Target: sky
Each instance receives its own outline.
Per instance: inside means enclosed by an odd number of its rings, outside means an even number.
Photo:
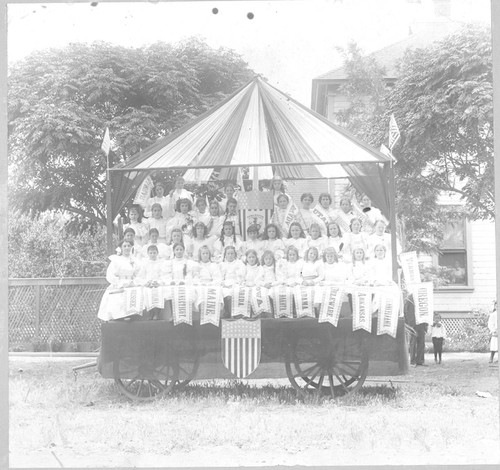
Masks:
[[[129,47],[138,47],[158,41],[175,42],[191,36],[203,37],[212,47],[230,47],[241,54],[253,70],[264,75],[272,84],[310,107],[311,79],[342,65],[342,55],[339,50],[352,41],[357,42],[364,52],[369,53],[405,38],[412,22],[428,20],[433,17],[433,0],[338,0],[274,1],[210,1],[119,3],[99,3],[95,6],[85,3],[52,4],[48,3],[8,5],[8,63],[19,61],[35,51],[51,47],[60,48],[72,42],[106,41]],[[452,0],[452,20],[490,23],[490,0]],[[253,19],[248,18],[248,13],[253,13]]]

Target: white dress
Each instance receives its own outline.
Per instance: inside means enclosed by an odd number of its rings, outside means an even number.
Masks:
[[[242,271],[242,279],[247,287],[251,287],[255,286],[262,275],[261,273],[262,267],[258,265],[254,265],[244,264]]]
[[[326,237],[321,236],[316,239],[313,239],[309,236],[307,239],[307,248],[309,248],[313,247],[317,248],[319,256],[320,257],[322,256],[323,252],[327,245],[327,241]]]
[[[225,261],[219,264],[222,280],[223,292],[225,297],[232,295],[232,288],[235,284],[239,284],[243,280],[244,272],[244,264],[239,260],[235,260],[231,262]]]
[[[306,234],[308,234],[309,233],[309,229],[311,225],[315,220],[314,221],[313,215],[310,209],[308,210],[302,208],[300,209],[299,210],[299,214],[297,218],[303,229]]]
[[[223,216],[210,216],[207,220],[208,236],[215,237],[220,237],[222,229],[222,226],[224,218]]]
[[[307,238],[296,238],[298,239],[290,238],[286,238],[288,239],[283,239],[283,240],[285,244],[286,248],[293,246],[298,249],[299,257],[303,258],[307,249],[308,249],[308,243]]]
[[[153,218],[149,218],[147,222],[148,228],[148,230],[152,230],[150,229],[155,228],[159,231],[158,241],[162,243],[166,243],[167,239],[167,223],[166,221],[163,217],[158,219]]]
[[[284,269],[283,280],[285,284],[290,285],[301,284],[303,280],[301,275],[304,264],[304,260],[300,259],[293,263],[289,261],[284,264]]]
[[[175,189],[171,196],[166,196],[168,200],[167,209],[167,213],[162,216],[168,219],[172,218],[176,214],[175,210],[177,201],[180,199],[189,199],[192,203],[193,199],[193,194],[185,189],[179,190]]]
[[[140,222],[142,223],[130,223],[123,226],[124,232],[127,228],[131,228],[135,231],[134,245],[141,247],[145,244],[147,239],[148,239],[149,229],[147,224]]]
[[[268,250],[273,252],[274,254],[277,250],[281,250],[284,252],[286,247],[285,246],[284,242],[280,237],[279,239],[269,240],[263,240],[263,251],[264,251]]]
[[[322,303],[324,293],[328,290],[328,286],[345,286],[346,283],[349,276],[349,266],[342,262],[330,263],[323,263],[323,274],[324,278],[321,284],[323,285],[316,287],[315,296],[315,303]],[[347,301],[347,295],[345,291],[341,301]]]
[[[144,285],[151,281],[155,281],[161,284],[165,284],[167,277],[167,270],[166,261],[158,258],[156,260],[144,259],[141,263],[138,271],[136,280],[138,284]]]
[[[169,256],[169,247],[164,243],[149,243],[145,245],[144,245],[141,250],[140,255],[142,259],[147,259],[148,257],[148,248],[153,245],[157,246],[158,250],[158,257],[161,259],[168,259],[172,256]]]
[[[323,268],[323,261],[319,260],[314,262],[304,261],[301,274],[303,281],[313,281],[314,284],[318,284],[324,279]]]
[[[164,196],[160,197],[154,196],[156,197],[149,198],[144,211],[144,215],[149,218],[152,217],[152,208],[153,204],[160,204],[162,208],[162,217],[164,218],[168,217],[169,205],[169,200],[168,196]]]
[[[202,246],[207,246],[212,256],[214,255],[214,241],[212,237],[206,238],[202,240],[194,238],[188,237],[185,242],[186,246],[186,253],[189,258],[195,261],[199,261],[199,251]]]
[[[110,262],[106,274],[106,279],[110,284],[103,295],[98,312],[98,318],[105,321],[122,318],[128,316],[126,313],[125,294],[123,287],[131,283],[138,273],[139,269],[139,265],[132,257],[128,257],[116,255],[109,256]],[[141,311],[131,312],[129,315],[142,313],[142,308]]]
[[[492,334],[490,341],[490,351],[493,352],[497,352],[498,350],[498,333],[497,329],[498,321],[497,312],[496,310],[492,312],[491,312],[488,319],[488,328],[490,331],[491,336]]]
[[[245,255],[248,250],[254,250],[257,252],[257,256],[260,262],[260,260],[264,251],[264,243],[261,239],[257,239],[255,240],[247,240],[243,242],[242,241],[241,251],[242,249],[242,254]]]
[[[344,259],[344,253],[345,253],[344,249],[346,246],[346,242],[343,237],[328,237],[327,239],[326,246],[325,248],[329,247],[333,247],[337,253],[338,256],[344,261],[348,261],[349,256],[345,257],[348,260]]]
[[[352,284],[363,285],[369,283],[370,279],[370,271],[368,263],[367,263],[357,261],[352,263],[349,276],[348,282]]]
[[[232,237],[234,236],[229,237],[223,236],[223,238],[216,239],[213,245],[214,249],[214,257],[218,260],[222,261],[224,255],[224,251],[227,246],[231,246],[235,247],[236,251],[237,257],[240,258],[242,254],[242,242],[240,236]]]
[[[393,283],[392,276],[392,266],[389,258],[385,257],[387,258],[381,259],[374,258],[367,262],[369,269],[369,279],[371,284],[382,285],[390,285]]]

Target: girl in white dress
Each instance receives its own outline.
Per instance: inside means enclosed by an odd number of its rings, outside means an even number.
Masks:
[[[162,206],[162,213],[165,217],[168,213],[169,207],[169,198],[166,196],[164,196],[165,187],[163,182],[157,181],[155,184],[155,196],[148,199],[145,209],[144,213],[146,217],[152,217],[152,208],[153,204],[158,203]]]
[[[259,262],[258,255],[256,251],[252,249],[245,252],[245,258],[244,267],[242,271],[242,284],[248,287],[253,287],[257,285],[257,281],[261,278],[261,273],[262,269]]]
[[[283,236],[287,233],[287,226],[285,223],[285,219],[288,212],[288,208],[290,203],[289,197],[285,194],[279,194],[277,198],[277,207],[275,207],[271,220],[272,223],[277,226]],[[295,216],[293,220],[297,220]]]
[[[221,208],[219,204],[216,200],[210,201],[209,209],[209,213],[210,217],[207,222],[208,236],[211,237],[216,237],[220,236],[221,231],[224,218],[221,214]]]
[[[343,249],[345,245],[345,241],[344,241],[340,227],[337,222],[333,222],[328,225],[328,236],[327,240],[326,247],[333,247],[335,250],[338,257],[341,261],[344,261],[344,254]]]
[[[193,278],[193,272],[196,265],[193,261],[186,259],[185,254],[185,249],[183,243],[175,243],[173,246],[173,258],[168,261],[167,267],[171,285],[179,285],[192,284]]]
[[[251,224],[247,229],[247,240],[242,242],[242,253],[245,253],[250,250],[254,250],[257,254],[258,259],[261,258],[264,251],[264,242],[258,238],[259,232],[259,226],[255,224]]]
[[[265,228],[262,236],[264,253],[266,251],[276,252],[274,251],[278,250],[282,250],[284,252],[286,247],[281,237],[280,229],[274,224],[268,224]]]
[[[322,214],[320,218],[317,214],[313,214],[313,219],[315,223],[319,224],[321,231],[322,235],[326,237],[327,231],[327,227],[328,223],[334,220],[336,216],[336,212],[332,206],[332,196],[328,193],[321,193],[318,199],[318,203],[316,206],[315,210]]]
[[[308,247],[305,233],[300,223],[296,222],[291,223],[287,239],[283,239],[284,243],[287,248],[293,246],[297,249],[300,258],[303,258],[306,251]]]
[[[385,246],[381,244],[377,244],[374,249],[374,257],[369,262],[369,274],[370,284],[376,286],[393,285],[392,272],[392,265],[389,257],[386,256],[387,250]]]
[[[302,208],[299,209],[299,221],[305,233],[308,234],[311,225],[314,221],[313,215],[311,211],[311,207],[314,201],[314,196],[310,193],[303,193],[301,197]]]
[[[171,190],[168,196],[169,201],[168,206],[168,212],[163,216],[168,220],[175,216],[178,201],[182,199],[188,199],[192,205],[193,198],[193,194],[185,189],[184,188],[185,181],[183,177],[177,177],[175,180],[175,189]]]
[[[175,228],[171,231],[170,236],[170,242],[168,246],[167,244],[167,253],[166,258],[168,259],[172,259],[174,258],[174,254],[173,249],[174,245],[179,243],[184,245],[185,247],[184,240],[184,235],[181,229],[179,228]]]
[[[360,248],[364,251],[366,255],[368,248],[368,237],[366,233],[361,231],[362,225],[361,220],[357,218],[352,218],[350,227],[351,231],[349,234],[345,234],[345,238],[346,244],[344,247],[345,254],[351,257],[355,249]]]
[[[203,222],[198,222],[193,226],[192,236],[186,240],[186,253],[188,258],[195,261],[199,261],[199,251],[202,246],[206,246],[210,249],[212,256],[214,251],[213,246],[213,240],[207,237],[208,232],[207,228]]]
[[[153,227],[157,229],[159,234],[158,241],[161,243],[166,243],[167,239],[167,224],[166,220],[162,216],[162,206],[158,203],[153,204],[151,209],[152,213],[152,217],[148,219],[148,226],[150,231]]]
[[[229,221],[225,221],[222,227],[222,231],[219,238],[214,242],[214,258],[218,261],[222,260],[225,253],[226,248],[230,246],[234,247],[236,253],[236,257],[239,258],[242,256],[242,242],[240,237],[236,235],[234,226],[233,222]]]
[[[291,199],[290,195],[286,193],[286,188],[283,179],[278,175],[276,173],[271,181],[271,189],[273,193],[273,197],[275,206],[279,205],[278,204],[278,198],[281,194],[285,194],[289,198],[289,202]]]
[[[229,198],[227,202],[224,218],[224,223],[228,221],[232,222],[234,227],[235,233],[237,236],[241,236],[241,230],[240,223],[237,206],[237,200],[233,198]]]
[[[376,220],[374,227],[374,233],[368,237],[368,255],[371,259],[374,255],[374,250],[377,245],[383,245],[386,249],[386,253],[389,254],[392,252],[392,248],[391,244],[392,234],[385,232],[387,225],[384,220]],[[401,254],[402,249],[398,239],[396,239],[396,251],[397,255]],[[388,255],[389,259],[392,257]]]
[[[369,267],[365,259],[365,253],[363,248],[357,248],[353,250],[352,258],[352,262],[350,274],[348,280],[349,284],[360,285],[369,285],[370,281],[370,272]]]
[[[234,246],[230,245],[225,247],[224,252],[224,261],[219,264],[222,280],[223,294],[225,299],[226,313],[230,314],[230,298],[232,295],[234,285],[239,284],[243,281],[244,269],[244,264],[236,257],[236,250]]]
[[[207,226],[210,221],[211,217],[210,213],[207,207],[207,200],[203,197],[199,197],[195,203],[194,216],[195,222],[203,222]]]
[[[325,286],[344,286],[346,283],[349,276],[349,266],[342,262],[339,262],[339,258],[336,251],[332,246],[325,249],[323,256],[323,280],[319,283],[320,287],[316,288],[315,295],[315,303],[318,307],[322,302],[325,291],[329,288]],[[343,301],[348,300],[346,295],[344,292]]]
[[[219,267],[217,263],[212,262],[212,255],[209,247],[205,245],[199,249],[198,254],[199,264],[194,268],[193,277],[195,284],[208,285],[221,285],[222,277]]]
[[[312,286],[317,285],[324,279],[323,268],[323,263],[319,256],[317,247],[310,247],[306,252],[303,266],[301,275],[303,285]]]
[[[158,241],[159,236],[159,232],[156,228],[152,228],[149,232],[149,243],[148,243],[142,247],[141,259],[148,259],[148,251],[147,251],[150,246],[156,246],[158,250],[158,258],[165,260],[169,258],[169,247],[164,243]]]
[[[190,199],[186,198],[182,198],[177,201],[176,206],[176,211],[174,216],[168,221],[167,226],[167,233],[169,233],[175,228],[180,228],[186,236],[191,233],[194,223],[194,214],[192,211],[192,203]]]
[[[286,256],[287,260],[284,271],[284,275],[283,277],[284,283],[290,287],[293,287],[301,284],[303,280],[301,276],[302,270],[303,270],[304,260],[299,257],[299,252],[297,248],[292,245],[287,248]]]
[[[307,247],[309,248],[313,247],[317,249],[319,258],[322,254],[327,245],[327,241],[326,237],[322,236],[320,227],[317,223],[312,223],[310,229],[310,233],[307,239]]]
[[[109,256],[110,263],[107,269],[106,278],[110,285],[106,290],[101,301],[98,313],[98,318],[104,321],[123,318],[131,315],[143,313],[138,311],[130,313],[126,316],[126,309],[124,288],[135,286],[134,280],[139,272],[139,267],[132,255],[133,242],[124,240],[119,244],[120,251],[119,255],[113,255]]]
[[[378,208],[372,206],[371,200],[366,194],[362,196],[360,203],[363,212],[366,216],[367,220],[363,227],[363,231],[369,234],[373,233],[375,222],[378,220],[383,220],[387,226],[387,221]]]
[[[143,246],[147,242],[148,236],[148,227],[142,220],[142,208],[137,204],[133,204],[129,210],[129,223],[124,225],[122,229],[133,228],[135,236],[134,243],[136,250]]]

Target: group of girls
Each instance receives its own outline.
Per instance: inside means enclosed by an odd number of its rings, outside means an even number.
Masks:
[[[321,208],[319,218],[310,208],[315,199],[309,192],[301,196],[302,206],[291,223],[285,224],[285,218],[291,199],[283,189],[282,181],[277,178],[272,182],[276,205],[271,223],[266,226],[260,235],[259,225],[250,225],[247,230],[247,240],[243,240],[237,230],[238,224],[237,200],[233,196],[231,185],[226,190],[226,198],[222,203],[211,201],[207,209],[206,201],[199,199],[196,203],[197,210],[193,212],[189,194],[184,193],[182,177],[176,181],[176,188],[168,197],[176,197],[176,211],[170,219],[162,221],[163,208],[168,212],[170,205],[162,203],[162,186],[156,186],[156,196],[150,200],[144,212],[150,216],[147,223],[141,221],[141,208],[134,206],[130,211],[130,223],[125,226],[124,235],[117,254],[110,257],[111,261],[106,275],[112,289],[130,286],[189,285],[213,285],[222,286],[225,297],[229,297],[235,284],[249,287],[260,286],[267,289],[278,286],[367,285],[378,286],[392,284],[392,265],[389,254],[391,247],[390,235],[385,232],[387,222],[381,217],[372,223],[371,233],[364,229],[368,224],[367,217],[357,217],[348,198],[341,199],[339,210],[345,215],[339,217],[338,211],[329,209],[331,198],[328,193],[319,196]],[[349,222],[347,231],[341,229],[339,218]],[[100,311],[100,319],[109,320],[112,315]],[[372,207],[368,198],[361,201],[364,207]]]

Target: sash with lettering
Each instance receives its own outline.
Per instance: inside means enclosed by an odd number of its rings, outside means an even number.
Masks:
[[[433,301],[433,282],[425,282],[408,286],[408,290],[413,296],[415,307],[415,314],[416,324],[427,323],[432,325],[434,308]]]
[[[371,332],[372,322],[372,289],[363,289],[357,288],[352,291],[353,311],[353,331],[361,329]]]
[[[165,298],[164,288],[161,286],[158,287],[145,287],[143,291],[145,299],[145,306],[148,311],[154,308],[164,308]]]
[[[419,266],[417,255],[418,254],[414,251],[410,252],[400,253],[400,260],[401,264],[406,285],[417,284],[421,282]]]
[[[343,233],[349,233],[350,231],[350,220],[351,220],[344,211],[340,209],[338,212],[336,217],[334,221],[338,224],[341,229]]]
[[[271,306],[269,297],[267,289],[259,286],[251,288],[250,294],[251,304],[254,314],[257,315],[267,312],[271,312]]]
[[[344,289],[338,287],[332,286],[325,286],[322,298],[322,303],[318,320],[318,322],[330,322],[332,325],[337,326],[343,301]]]
[[[250,300],[251,296],[251,288],[243,286],[235,285],[232,290],[231,303],[231,316],[234,317],[240,315],[247,317],[251,317],[251,304]]]
[[[364,213],[359,204],[355,198],[353,198],[351,202],[352,209],[355,216],[361,220],[363,227],[367,224],[371,224],[371,223],[366,213]]]
[[[288,205],[288,206],[285,210],[285,214],[282,221],[277,220],[279,227],[284,230],[283,236],[289,232],[290,226],[296,220],[299,213],[299,209],[295,203],[292,200]],[[278,219],[279,218],[278,214],[279,214],[277,209],[275,213]]]
[[[271,291],[274,303],[274,310],[276,318],[283,317],[293,318],[293,307],[292,300],[293,302],[292,292],[291,288],[287,286],[281,285],[273,287]]]
[[[319,204],[317,204],[311,211],[313,215],[313,217],[315,217],[321,221],[324,225],[326,229],[331,220],[329,215],[325,212],[324,208]]]
[[[297,315],[297,318],[306,317],[310,317],[315,318],[314,307],[314,286],[297,286],[293,288],[293,290],[295,303]]]
[[[395,338],[396,338],[396,334],[401,302],[401,293],[398,287],[393,287],[391,288],[383,288],[380,292],[380,303],[377,326],[377,335],[387,334]]]
[[[154,188],[154,183],[150,176],[147,176],[141,184],[137,192],[133,202],[135,204],[139,204],[144,207],[146,206],[149,198],[150,198],[152,189]]]
[[[192,301],[192,286],[180,285],[178,286],[174,286],[172,290],[172,301],[174,325],[177,325],[181,323],[186,323],[192,326],[192,312],[193,308]]]
[[[143,287],[129,287],[125,289],[125,312],[127,316],[135,314],[142,315],[144,308]]]
[[[256,369],[260,362],[261,354],[261,319],[253,320],[242,319],[234,320],[227,320],[223,319],[221,333],[222,360],[226,368],[239,378],[245,378],[249,375]]]
[[[200,286],[199,290],[201,298],[200,311],[200,325],[212,323],[211,324],[219,327],[221,313],[221,309],[223,302],[223,298],[222,289],[217,286]]]

